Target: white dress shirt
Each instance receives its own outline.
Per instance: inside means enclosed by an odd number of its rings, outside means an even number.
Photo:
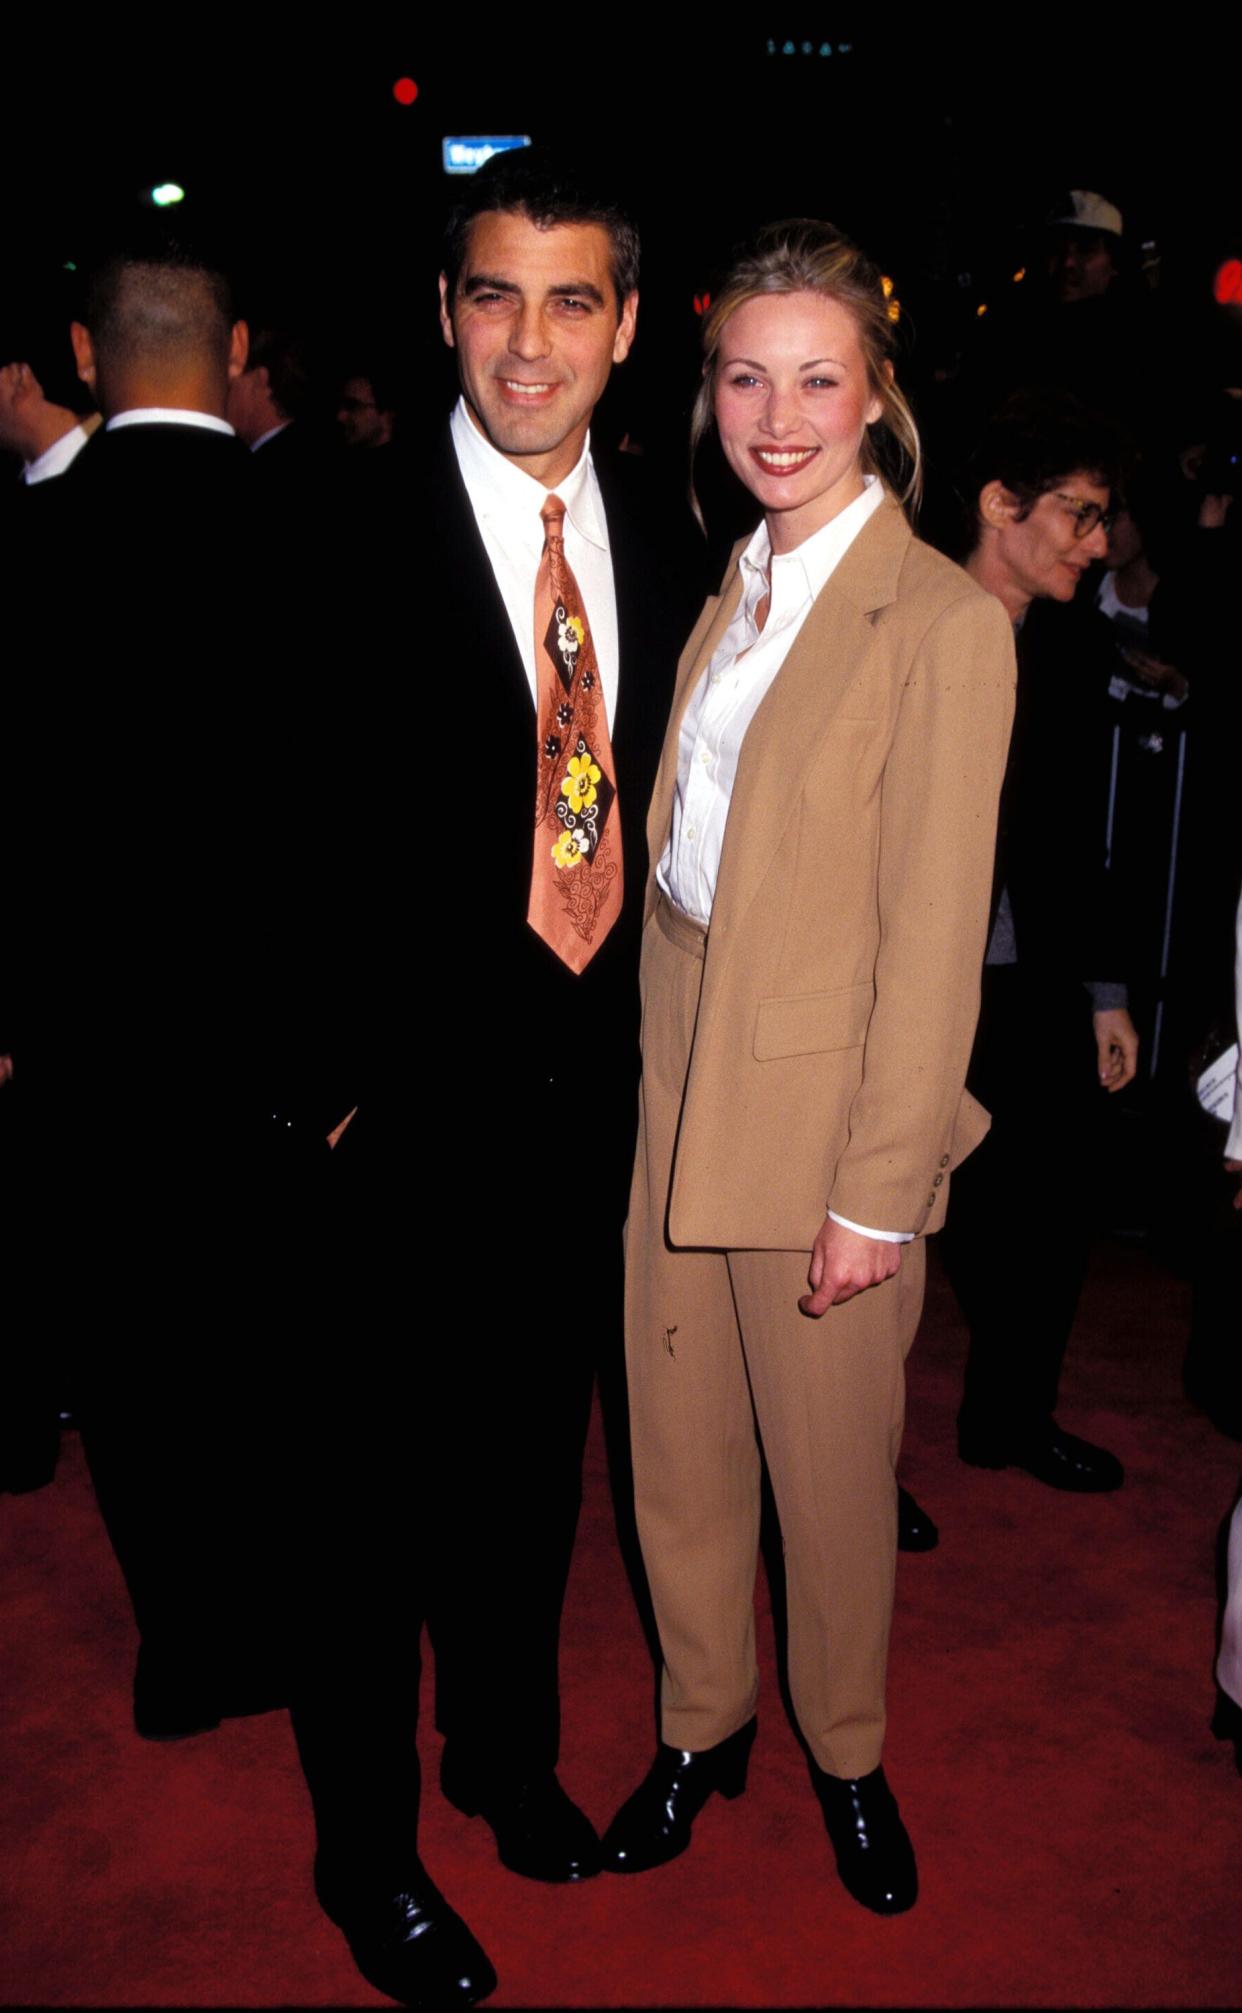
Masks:
[[[657,870],[657,882],[677,907],[706,926],[710,921],[729,810],[743,742],[762,701],[775,680],[821,589],[884,497],[882,482],[865,475],[863,493],[826,525],[790,553],[773,554],[766,523],[762,521],[738,562],[744,586],[739,606],[688,705],[680,728],[678,769],[670,837]],[[912,1233],[874,1229],[828,1211],[833,1222],[886,1243],[911,1241]],[[767,594],[770,603],[762,631],[756,626],[756,611]]]
[[[687,706],[680,728],[678,768],[670,837],[656,873],[659,884],[677,907],[706,926],[710,921],[732,793],[746,733],[798,635],[816,598],[857,535],[883,500],[883,486],[875,476],[867,476],[864,492],[815,534],[789,553],[772,554],[766,522],[762,521],[738,562],[744,588],[738,608]],[[762,632],[756,625],[756,610],[770,591],[769,608]]]
[[[535,585],[545,539],[540,510],[551,493],[565,504],[564,541],[566,559],[580,588],[596,653],[610,732],[614,722],[619,680],[619,649],[615,592],[604,509],[590,454],[589,433],[576,467],[550,490],[507,459],[480,433],[461,398],[449,422],[452,443],[465,488],[511,624],[534,703],[539,699],[534,630]]]
[[[91,435],[85,426],[77,424],[34,460],[26,464],[23,473],[24,483],[32,486],[46,480],[63,475],[87,443]]]

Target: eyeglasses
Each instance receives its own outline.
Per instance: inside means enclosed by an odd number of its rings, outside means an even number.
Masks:
[[[1077,498],[1064,492],[1052,492],[1065,506],[1074,519],[1074,535],[1076,540],[1081,540],[1091,535],[1098,525],[1108,535],[1115,521],[1116,512],[1097,503]]]

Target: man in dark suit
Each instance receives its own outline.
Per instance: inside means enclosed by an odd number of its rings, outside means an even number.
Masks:
[[[461,1061],[471,1120],[438,1144],[451,1176],[442,1236],[479,1306],[442,1367],[449,1429],[441,1492],[452,1503],[433,1627],[446,1794],[491,1822],[504,1863],[538,1879],[582,1878],[599,1867],[595,1836],[557,1787],[556,1637],[580,1490],[580,1463],[594,1369],[607,1362],[619,1320],[621,1236],[636,1111],[638,877],[644,870],[642,831],[678,650],[698,602],[697,562],[629,459],[592,452],[588,429],[613,367],[629,354],[637,315],[637,235],[612,195],[553,158],[524,150],[493,159],[450,220],[441,285],[441,329],[457,360],[462,396],[424,466],[427,579],[438,584],[434,648],[423,658],[437,691],[460,709],[435,824],[459,839],[461,854],[434,877],[438,941],[462,946],[453,991],[451,1051]],[[562,547],[593,645],[599,705],[587,756],[572,682],[543,684],[544,618],[536,608],[549,498],[563,508]],[[625,890],[611,925],[561,943],[536,911],[535,885],[548,855],[557,903],[599,872],[611,842]],[[574,799],[571,766],[580,758],[601,771],[597,804]],[[577,862],[576,840],[603,802],[601,852]],[[568,815],[535,824],[538,793]],[[487,1503],[470,1480],[474,1460],[491,1480]]]
[[[625,213],[578,171],[534,152],[497,157],[475,180],[450,221],[441,287],[441,328],[458,361],[462,395],[447,427],[407,448],[412,497],[373,531],[371,573],[404,582],[400,607],[414,645],[412,735],[401,748],[412,814],[407,884],[392,926],[422,948],[421,1019],[408,1022],[383,1094],[397,1128],[369,1133],[373,1168],[417,1168],[422,1188],[406,1232],[402,1303],[412,1311],[409,1468],[422,1501],[405,1533],[410,1564],[393,1594],[415,1626],[425,1613],[434,1643],[444,1793],[491,1824],[503,1863],[529,1878],[576,1882],[598,1871],[597,1835],[558,1783],[558,1630],[579,1502],[581,1460],[594,1375],[619,1361],[622,1224],[637,1110],[637,960],[643,825],[679,647],[699,599],[701,560],[677,519],[646,495],[642,466],[592,454],[587,432],[610,373],[634,338],[638,241]],[[609,833],[608,859],[625,887],[606,924],[551,944],[532,900],[532,881],[577,818]],[[300,1735],[322,1831],[371,1829],[380,1750],[374,1715],[356,1714]],[[553,498],[574,599],[537,626],[536,595],[550,540],[542,510]],[[585,657],[551,700],[541,682],[540,645],[570,634]],[[373,1917],[345,1878],[330,1903],[358,1947]],[[537,803],[572,806],[565,779],[583,781],[573,818],[537,827]],[[594,724],[586,756],[576,707],[583,696]],[[359,1154],[368,1140],[365,1102],[354,1136]]]
[[[991,423],[974,454],[967,486],[976,514],[965,570],[1004,604],[1018,631],[1019,699],[1001,803],[992,919],[968,1086],[993,1115],[990,1135],[956,1178],[941,1248],[972,1338],[957,1431],[962,1459],[981,1467],[1017,1466],[1052,1487],[1083,1492],[1112,1490],[1124,1479],[1114,1455],[1062,1429],[1054,1417],[1062,1361],[1086,1270],[1093,1097],[1121,1090],[1136,1074],[1138,1043],[1124,987],[1126,956],[1105,871],[1105,795],[1100,783],[1093,669],[1077,650],[1071,604],[1086,570],[1106,553],[1110,498],[1119,476],[1120,444],[1113,428],[1063,393],[1015,397]]]
[[[230,384],[225,414],[238,436],[251,451],[255,475],[263,486],[260,493],[269,512],[293,510],[305,513],[324,506],[320,491],[336,444],[325,441],[310,416],[313,389],[311,375],[303,349],[296,336],[288,330],[261,327],[252,334],[245,368]]]
[[[396,1996],[475,1999],[495,1981],[483,1952],[424,1874],[413,1844],[418,1782],[408,1681],[417,1653],[407,1609],[409,1533],[421,1513],[411,1462],[409,1380],[388,1359],[384,1318],[404,1191],[369,1190],[330,1147],[362,1093],[391,1082],[383,1018],[403,944],[394,933],[397,781],[364,703],[351,710],[338,683],[307,706],[304,668],[312,637],[329,671],[346,656],[314,587],[331,574],[308,553],[301,591],[270,612],[248,589],[258,537],[251,459],[224,418],[229,383],[244,367],[247,341],[222,275],[202,258],[163,244],[104,261],[73,344],[107,421],[89,462],[27,543],[33,605],[90,608],[92,651],[84,657],[77,628],[45,625],[31,701],[14,858],[31,864],[20,902],[34,1163],[25,1191],[39,1300],[67,1340],[67,1372],[99,1497],[140,1625],[134,1721],[153,1740],[186,1737],[229,1715],[289,1703],[321,1826],[320,1886],[373,1981]],[[353,1713],[379,1728],[361,1831],[314,1770],[320,1746]],[[344,1864],[354,1884],[347,1907],[331,1883]]]
[[[234,1657],[250,1628],[228,1622],[241,1609],[214,1517],[219,1503],[239,1557],[246,1553],[238,1497],[203,1481],[229,1439],[219,1392],[259,1243],[260,1161],[270,1157],[270,1059],[284,1015],[276,1006],[278,926],[270,921],[273,875],[271,741],[236,554],[251,547],[249,458],[223,417],[229,381],[244,365],[247,338],[222,275],[200,257],[157,241],[100,263],[72,338],[79,372],[105,415],[101,432],[31,525],[24,546],[42,625],[24,718],[25,769],[15,805],[29,869],[22,892],[32,1223],[36,1238],[63,1235],[75,1264],[45,1271],[62,1310],[88,1454],[142,1632],[134,1707],[139,1730],[157,1739],[191,1731],[250,1701]],[[122,1308],[121,1341],[107,1359],[85,1342]],[[90,610],[88,632],[47,619],[50,609]]]

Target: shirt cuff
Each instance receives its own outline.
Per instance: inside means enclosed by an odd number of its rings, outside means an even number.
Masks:
[[[913,1240],[915,1234],[876,1229],[856,1223],[829,1209],[827,1213],[831,1220],[852,1231],[875,1240],[901,1244]]]

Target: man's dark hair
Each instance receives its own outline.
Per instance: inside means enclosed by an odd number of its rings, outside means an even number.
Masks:
[[[314,388],[312,376],[303,350],[295,336],[284,330],[261,328],[251,337],[246,370],[266,367],[271,395],[277,407],[289,419],[301,418],[311,406]]]
[[[637,228],[615,190],[588,164],[543,147],[512,149],[492,156],[471,180],[464,195],[449,214],[444,237],[443,265],[451,302],[466,255],[471,226],[478,216],[495,211],[523,215],[541,230],[569,224],[597,224],[608,232],[611,248],[611,273],[619,311],[638,285],[640,248]]]
[[[984,486],[997,479],[1023,503],[1019,518],[1025,518],[1041,497],[1074,473],[1082,473],[1098,486],[1112,490],[1120,484],[1127,459],[1124,437],[1113,423],[1066,392],[1018,392],[990,419],[968,462],[962,488],[973,509]]]
[[[226,367],[231,333],[235,318],[231,286],[222,271],[197,250],[172,240],[156,240],[111,253],[94,269],[88,289],[85,316],[98,359],[108,365],[164,357],[172,364],[194,355],[210,355]]]

